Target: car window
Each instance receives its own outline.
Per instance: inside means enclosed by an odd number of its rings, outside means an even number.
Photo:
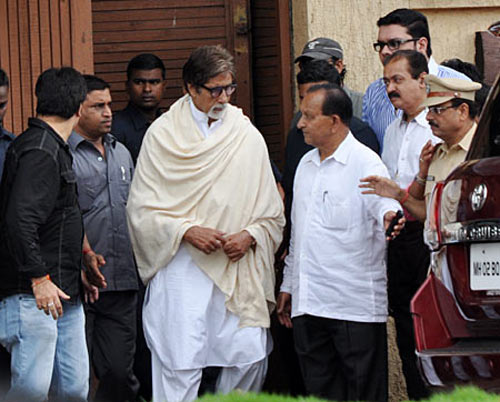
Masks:
[[[489,157],[500,156],[500,74],[497,78],[495,83],[492,88],[482,112],[476,133],[473,140],[468,154],[466,159],[469,160],[479,159]]]

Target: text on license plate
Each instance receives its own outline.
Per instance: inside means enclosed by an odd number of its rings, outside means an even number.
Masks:
[[[483,243],[479,244],[471,244],[470,253],[470,285],[472,290],[493,290],[500,289],[500,243]]]

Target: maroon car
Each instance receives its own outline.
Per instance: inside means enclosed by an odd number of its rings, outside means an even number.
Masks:
[[[460,384],[471,383],[491,391],[500,391],[500,75],[494,84],[482,113],[478,127],[465,162],[458,167],[442,182],[436,184],[427,209],[428,219],[425,232],[426,241],[432,251],[430,274],[413,299],[411,305],[414,320],[417,354],[422,375],[430,385],[443,387]]]

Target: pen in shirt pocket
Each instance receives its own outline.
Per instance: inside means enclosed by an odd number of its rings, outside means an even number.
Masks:
[[[328,193],[328,192],[326,189],[323,193],[323,204],[325,201],[325,199]]]
[[[124,180],[125,182],[126,178],[125,169],[123,166],[120,166],[121,171],[122,175],[122,180]]]

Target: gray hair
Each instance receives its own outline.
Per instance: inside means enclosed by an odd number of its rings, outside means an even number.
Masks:
[[[219,45],[213,46],[203,46],[198,48],[192,52],[187,62],[184,64],[182,76],[185,89],[188,90],[188,83],[197,87],[205,84],[212,78],[222,73],[230,72],[233,77],[235,76],[235,68],[232,55],[230,54],[228,50]]]

